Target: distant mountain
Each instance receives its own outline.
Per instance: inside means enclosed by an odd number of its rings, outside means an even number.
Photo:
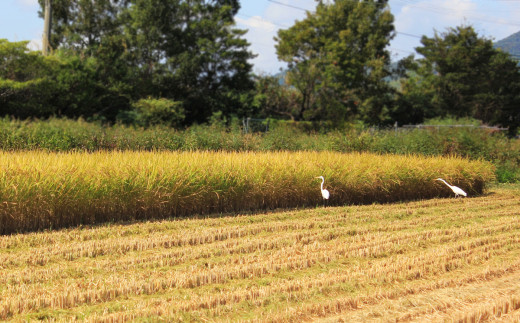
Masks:
[[[279,79],[279,84],[281,85],[285,85],[285,78],[288,70],[286,69],[285,69],[273,75],[275,77]]]
[[[510,53],[515,59],[520,60],[520,31],[507,37],[499,41],[495,42],[495,47],[501,49],[505,52]]]

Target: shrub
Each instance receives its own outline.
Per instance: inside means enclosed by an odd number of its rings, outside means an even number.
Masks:
[[[177,127],[181,124],[185,117],[184,110],[182,106],[182,102],[170,100],[165,98],[155,99],[147,98],[149,99],[141,99],[133,104],[133,110],[125,112],[119,114],[118,119],[122,122],[148,128],[149,127],[159,125],[163,125],[171,127]]]

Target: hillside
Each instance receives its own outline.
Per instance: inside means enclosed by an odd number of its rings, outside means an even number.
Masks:
[[[507,37],[495,43],[495,47],[498,48],[502,49],[504,51],[509,53],[517,59],[520,59],[520,31]]]

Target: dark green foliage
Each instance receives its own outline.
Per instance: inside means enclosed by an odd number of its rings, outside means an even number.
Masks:
[[[102,87],[122,97],[137,101],[149,97],[160,97],[182,103],[185,110],[185,123],[204,122],[214,113],[220,111],[229,116],[250,114],[251,92],[254,85],[251,78],[251,64],[247,61],[254,56],[248,50],[249,45],[243,37],[245,31],[234,28],[234,17],[240,6],[237,0],[174,0],[170,1],[156,0],[107,0],[95,1],[73,0],[58,0],[53,3],[54,32],[52,40],[53,48],[67,49],[83,60],[96,59],[96,79]],[[115,108],[125,112],[129,105],[123,106],[117,100]],[[107,118],[113,120],[117,111]]]
[[[273,76],[260,76],[256,78],[256,86],[253,106],[259,111],[259,115],[266,117],[281,117],[287,119],[296,120],[301,114],[301,106],[299,103],[301,99],[301,92],[292,87],[290,87],[280,84],[280,78]]]
[[[60,64],[55,72],[57,88],[53,100],[49,105],[56,105],[55,111],[55,115],[73,118],[81,116],[86,118],[94,116],[100,116],[110,121],[114,121],[116,116],[119,111],[130,109],[130,103],[128,97],[116,89],[111,87],[103,80],[103,76],[100,72],[101,67],[98,60],[94,58],[82,59],[76,56],[72,56],[64,55]]]
[[[401,102],[403,111],[427,118],[436,116],[473,117],[489,124],[498,125],[509,127],[510,134],[515,134],[520,123],[520,70],[514,61],[510,59],[508,55],[495,49],[491,41],[478,36],[472,27],[460,26],[456,28],[451,28],[445,33],[429,38],[424,35],[421,41],[422,45],[415,50],[425,57],[409,65],[413,71],[402,85],[402,92]]]
[[[0,115],[12,114],[18,117],[25,118],[35,114],[45,114],[52,113],[52,109],[45,104],[50,100],[51,95],[46,92],[52,85],[53,81],[46,77],[47,72],[52,69],[52,61],[46,59],[40,55],[27,49],[27,41],[17,42],[9,42],[4,39],[0,39]]]
[[[341,127],[346,121],[368,125],[417,124],[434,117],[472,117],[491,125],[508,127],[510,136],[516,135],[520,122],[520,69],[508,55],[494,48],[491,41],[481,37],[470,27],[451,28],[444,33],[422,38],[422,46],[416,49],[424,58],[415,60],[413,56],[404,59],[397,65],[391,64],[387,47],[394,34],[393,17],[388,7],[388,0],[353,0],[319,1],[315,11],[286,30],[280,30],[276,50],[279,58],[290,64],[282,86],[274,76],[252,77],[250,59],[255,56],[248,50],[249,43],[243,38],[246,31],[235,28],[234,17],[240,6],[238,0],[54,0],[53,7],[52,55],[48,58],[26,49],[27,42],[10,43],[0,39],[0,116],[12,116],[16,118],[47,118],[53,116],[131,124],[140,127],[150,127],[160,122],[175,127],[206,123],[219,114],[222,120],[247,117],[258,118],[276,118],[305,121],[304,128],[323,131]],[[150,97],[165,100],[143,105]]]
[[[296,22],[293,27],[278,32],[277,57],[289,63],[289,70],[287,74],[288,83],[293,86],[301,93],[300,110],[297,120],[331,120],[337,122],[345,120],[360,119],[369,124],[379,124],[388,122],[388,114],[392,99],[392,91],[384,79],[390,75],[389,64],[389,52],[385,49],[394,35],[393,18],[387,5],[388,1],[364,1],[338,0],[330,4],[319,2],[315,13],[308,13],[306,19]]]
[[[184,110],[181,102],[177,102],[163,98],[161,99],[141,99],[133,104],[133,110],[123,112],[118,115],[118,119],[124,123],[131,124],[142,127],[147,127],[159,125],[163,125],[171,127],[178,127],[184,119]]]
[[[54,56],[45,57],[34,51],[30,51],[26,48],[27,42],[19,42],[11,43],[5,40],[0,40],[0,54],[2,65],[0,73],[0,116],[9,115],[18,118],[46,118],[52,116],[63,116],[73,118],[81,116],[87,118],[100,115],[109,120],[114,120],[118,111],[129,109],[129,100],[114,88],[107,87],[102,75],[99,60],[94,58],[82,58],[61,52]]]

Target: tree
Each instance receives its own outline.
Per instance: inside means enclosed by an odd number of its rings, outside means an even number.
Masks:
[[[124,13],[129,4],[128,0],[52,0],[52,9],[53,27],[50,42],[51,47],[56,50],[56,54],[69,61],[82,66],[78,73],[82,73],[92,69],[89,80],[95,79],[95,84],[107,89],[113,93],[118,93],[121,98],[120,102],[130,99],[134,89],[133,78],[136,74],[129,62],[130,58],[126,36],[123,32],[123,24],[126,18]],[[105,107],[92,107],[99,111],[107,111],[113,109]],[[47,0],[39,0],[42,11]],[[121,108],[130,109],[130,104],[121,104]],[[97,91],[83,87],[87,92]],[[76,61],[76,57],[83,61]],[[41,17],[44,12],[40,12]]]
[[[291,85],[295,86],[302,94],[301,109],[303,119],[325,119],[338,121],[349,119],[359,118],[368,123],[377,124],[388,121],[388,111],[392,100],[390,86],[383,80],[390,75],[389,66],[389,53],[385,48],[394,35],[393,17],[388,8],[388,0],[369,0],[365,1],[347,0],[336,0],[332,4],[318,3],[315,14],[309,12],[304,20],[296,22],[293,27],[278,32],[276,49],[279,59],[288,62],[289,68],[288,77]]]
[[[134,101],[144,98],[165,98],[182,103],[186,113],[186,123],[203,122],[215,112],[222,111],[227,115],[244,113],[247,94],[254,86],[251,77],[251,64],[247,61],[254,56],[248,49],[249,44],[243,37],[245,31],[234,28],[234,17],[240,6],[236,0],[54,0],[54,16],[56,22],[52,39],[54,49],[60,47],[82,57],[95,57],[99,65],[98,72],[106,87],[118,91]]]
[[[39,115],[53,112],[47,103],[51,94],[47,91],[50,81],[47,75],[50,68],[50,60],[39,53],[31,51],[27,47],[28,41],[14,42],[9,42],[4,39],[0,39],[0,116],[10,115],[18,117],[26,118],[32,115]]]
[[[442,116],[465,117],[472,117],[488,123],[510,127],[510,131],[515,132],[519,125],[520,103],[520,71],[516,63],[506,54],[494,48],[492,41],[479,36],[471,26],[459,26],[455,28],[450,28],[442,34],[437,33],[431,38],[423,36],[421,40],[422,46],[415,50],[425,57],[418,60],[415,71],[420,79],[416,80],[410,79],[406,85],[412,87],[411,83],[416,83],[415,87],[423,92],[428,99],[430,113]]]
[[[191,122],[202,122],[207,120],[212,114],[220,111],[227,115],[235,114],[243,116],[247,108],[244,104],[243,95],[253,89],[254,85],[251,76],[252,65],[248,61],[255,56],[248,50],[249,43],[243,37],[246,31],[233,28],[234,22],[232,13],[234,9],[227,5],[221,5],[227,1],[214,1],[194,0],[181,2],[175,17],[179,21],[166,27],[172,31],[167,31],[161,34],[174,39],[164,43],[161,48],[166,58],[164,68],[168,71],[157,86],[172,99],[183,101],[186,111],[186,118]],[[161,24],[156,26],[159,29],[165,26]],[[150,24],[149,20],[142,23]]]
[[[27,42],[17,42],[11,43],[6,40],[0,40],[0,116],[8,115],[20,118],[46,118],[51,116],[86,117],[101,116],[109,120],[115,120],[116,115],[119,110],[128,108],[129,102],[116,91],[106,87],[100,79],[99,66],[97,60],[92,57],[85,59],[75,56],[63,55],[59,52],[49,56],[43,56],[40,52],[30,51],[27,47]]]
[[[432,104],[430,99],[433,95],[433,89],[434,75],[429,74],[427,75],[418,71],[421,67],[413,55],[404,58],[398,62],[397,67],[394,71],[394,76],[397,80],[393,82],[397,89],[395,95],[396,99],[396,103],[391,112],[391,118],[400,124],[417,124],[421,123],[426,119],[434,118],[439,116],[440,112],[436,110]]]
[[[104,37],[116,35],[120,34],[121,12],[125,9],[128,4],[128,0],[53,0],[52,5],[53,30],[50,41],[51,48],[56,48],[60,47],[74,50],[78,53],[90,55],[100,46]],[[45,12],[45,3],[49,0],[38,0],[42,9],[39,14],[43,16]]]
[[[253,105],[257,108],[263,117],[282,117],[295,121],[301,114],[300,105],[298,104],[300,100],[300,92],[294,88],[280,83],[280,78],[275,76],[256,76],[256,87]]]
[[[52,1],[50,0],[45,0],[44,23],[44,29],[42,43],[42,53],[44,56],[48,55],[50,47],[51,30],[52,8]]]

